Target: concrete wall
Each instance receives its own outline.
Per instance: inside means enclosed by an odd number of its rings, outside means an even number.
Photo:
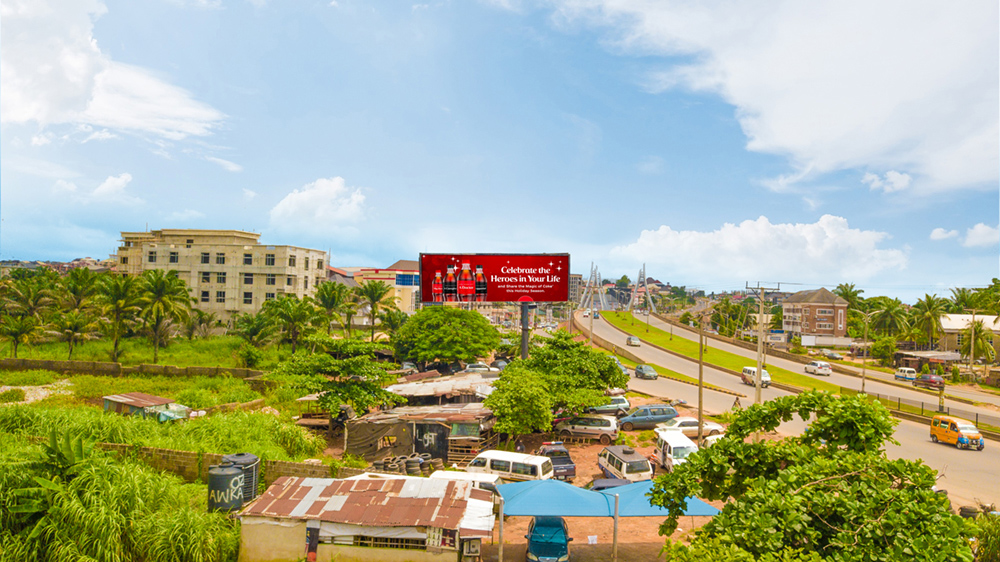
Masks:
[[[175,376],[230,376],[241,378],[260,376],[264,373],[258,370],[230,367],[179,367],[167,365],[159,365],[143,364],[135,366],[124,366],[119,363],[87,361],[67,361],[3,358],[0,362],[0,370],[33,370],[38,369],[67,374],[84,374],[102,376],[114,376],[143,374],[152,375]]]
[[[290,526],[262,524],[254,524],[252,520],[257,518],[246,518],[241,528],[239,562],[296,562],[305,558],[305,548],[306,526],[304,520],[296,523],[292,520],[274,520]],[[454,550],[445,550],[438,552],[410,549],[372,548],[320,544],[317,551],[317,562],[457,562],[459,553]]]

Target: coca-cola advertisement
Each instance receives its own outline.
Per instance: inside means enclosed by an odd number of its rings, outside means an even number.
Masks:
[[[420,254],[421,299],[426,303],[471,302],[566,302],[569,297],[569,254]]]

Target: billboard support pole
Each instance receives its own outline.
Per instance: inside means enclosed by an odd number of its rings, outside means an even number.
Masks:
[[[528,347],[530,335],[529,316],[529,303],[527,302],[520,303],[521,315],[521,359],[528,359]]]

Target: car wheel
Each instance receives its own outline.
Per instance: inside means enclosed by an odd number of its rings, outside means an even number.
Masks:
[[[566,430],[562,430],[559,435],[561,439],[565,440],[571,437],[572,435],[570,431]]]
[[[955,444],[956,448],[961,449],[963,448],[962,444],[959,442],[957,440]]]
[[[938,442],[938,438],[934,435],[930,435],[932,436],[930,437],[932,442],[936,443]]]
[[[604,445],[610,445],[612,441],[610,437],[610,436],[605,434],[600,437],[600,443]]]
[[[719,431],[717,430],[713,430],[708,434],[711,436],[718,435],[719,433]]]
[[[632,431],[634,427],[632,423],[631,422],[627,422],[622,425],[622,429],[625,431]]]

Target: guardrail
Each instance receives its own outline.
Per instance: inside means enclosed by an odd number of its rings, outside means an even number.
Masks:
[[[943,414],[950,415],[967,420],[978,426],[982,424],[994,427],[1000,427],[1000,416],[980,413],[945,405],[941,410],[937,402],[929,403],[875,393],[866,393],[870,396],[878,400],[888,408],[903,412],[921,416],[928,419],[937,414]],[[859,394],[859,391],[840,386],[840,394],[846,396]],[[983,431],[984,435],[988,434],[993,439],[1000,439],[1000,434],[990,431]]]

